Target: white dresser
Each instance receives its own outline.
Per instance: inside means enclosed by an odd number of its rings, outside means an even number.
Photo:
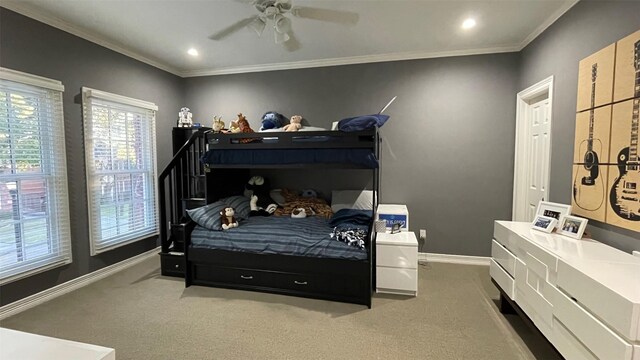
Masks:
[[[418,246],[418,242],[413,232],[402,232],[397,234],[383,233],[378,233],[376,239],[376,290],[380,293],[387,293],[417,296],[418,286],[418,270],[417,272],[418,258],[417,252]]]
[[[556,234],[547,234],[531,229],[529,223],[502,221],[496,221],[494,225],[494,238],[492,242],[492,260],[490,266],[491,277],[501,290],[501,301],[517,305],[566,359],[640,360],[640,259],[614,248],[590,239],[577,240]]]

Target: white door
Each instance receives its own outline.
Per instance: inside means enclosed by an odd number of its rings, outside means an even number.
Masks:
[[[516,151],[514,171],[514,186],[513,221],[533,221],[539,200],[548,200],[551,138],[551,124],[552,92],[553,78],[549,78],[525,90],[518,94],[516,134]]]
[[[549,169],[550,126],[549,117],[549,99],[547,98],[529,105],[528,111],[527,122],[529,142],[528,161],[527,169],[528,173],[527,180],[526,209],[524,221],[532,221],[535,215],[538,203],[542,200],[548,199],[547,188],[547,181]]]

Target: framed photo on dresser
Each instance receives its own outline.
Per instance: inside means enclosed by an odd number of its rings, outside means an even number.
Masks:
[[[553,218],[557,220],[557,224],[561,224],[564,218],[565,217],[571,214],[571,205],[550,202],[544,201],[540,201],[538,205],[536,215],[539,216],[544,216]]]
[[[571,237],[577,239],[581,239],[585,230],[588,220],[580,217],[568,215],[569,216],[565,216],[562,223],[560,223],[559,230],[558,232],[563,235]]]

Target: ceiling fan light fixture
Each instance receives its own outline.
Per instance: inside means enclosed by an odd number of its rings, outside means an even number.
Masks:
[[[247,26],[256,32],[258,36],[261,36],[266,26],[266,21],[262,19],[259,17],[258,17],[251,22]]]
[[[288,18],[282,15],[278,15],[274,20],[274,27],[276,31],[277,32],[281,33],[285,33],[285,34],[291,31],[291,20]]]
[[[290,40],[290,37],[288,33],[278,32],[280,31],[275,30],[274,32],[275,38],[275,42],[276,44],[280,44],[286,42]]]

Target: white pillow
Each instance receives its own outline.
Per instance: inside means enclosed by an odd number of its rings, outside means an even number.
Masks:
[[[373,191],[369,190],[339,190],[337,191],[332,191],[331,208],[334,213],[342,209],[349,208],[347,209],[369,210],[373,210]]]

